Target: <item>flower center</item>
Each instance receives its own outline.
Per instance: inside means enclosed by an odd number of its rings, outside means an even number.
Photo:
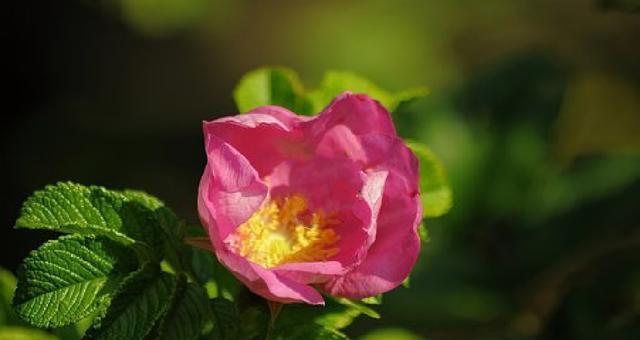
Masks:
[[[329,227],[332,223],[321,210],[313,212],[309,212],[306,199],[300,195],[296,194],[277,200],[273,200],[257,211],[244,223],[237,228],[228,240],[229,245],[240,255],[267,268],[290,262],[303,262],[322,261],[338,253],[339,249],[335,245],[339,238],[333,229]]]

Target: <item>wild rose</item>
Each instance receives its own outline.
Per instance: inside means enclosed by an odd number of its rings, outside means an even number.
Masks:
[[[222,118],[203,124],[207,162],[199,187],[198,207],[201,220],[206,229],[218,260],[252,291],[266,299],[283,303],[303,302],[311,304],[324,304],[320,290],[332,295],[358,299],[386,292],[398,286],[409,274],[419,253],[420,244],[417,228],[422,216],[418,187],[418,163],[414,155],[397,135],[388,111],[366,95],[346,93],[336,98],[323,112],[313,117],[299,116],[283,108],[275,106],[259,107],[246,114]]]

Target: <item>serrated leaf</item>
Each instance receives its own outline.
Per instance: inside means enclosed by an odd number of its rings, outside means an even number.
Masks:
[[[313,105],[314,112],[319,112],[325,107],[337,96],[345,91],[349,91],[357,93],[364,93],[377,100],[391,112],[394,112],[400,104],[420,97],[426,96],[429,91],[425,88],[419,87],[395,93],[392,93],[382,89],[371,81],[348,71],[327,71],[317,89],[309,93],[309,96]]]
[[[13,303],[17,313],[24,320],[38,327],[60,327],[78,321],[108,304],[117,285],[128,272],[134,269],[137,263],[135,256],[130,250],[106,238],[96,238],[91,236],[69,235],[46,243],[32,253],[25,259],[18,272],[18,283]]]
[[[148,209],[138,202],[128,199],[124,195],[95,186],[88,187],[70,182],[62,182],[55,185],[46,186],[44,190],[37,191],[23,203],[21,214],[16,223],[16,228],[46,229],[60,232],[96,235],[102,235],[126,245],[131,245],[137,242],[152,248],[158,248],[160,240],[154,229],[154,220]]]
[[[121,193],[129,200],[139,203],[148,210],[154,222],[154,226],[159,227],[160,230],[155,230],[156,234],[162,232],[165,243],[165,249],[164,253],[166,262],[174,269],[182,270],[188,267],[191,261],[191,254],[187,246],[183,243],[184,233],[181,223],[176,214],[164,204],[161,200],[156,197],[141,191],[127,189]],[[159,242],[157,239],[153,241]]]
[[[9,327],[0,327],[0,339],[7,340],[57,340],[57,337],[41,330],[16,326]]]
[[[437,156],[426,146],[417,142],[411,141],[406,141],[407,145],[415,154],[419,161],[420,167],[420,186],[421,198],[423,206],[423,217],[437,217],[446,213],[453,205],[452,191],[447,178],[443,164]]]
[[[87,331],[84,339],[141,339],[150,333],[156,323],[170,307],[171,299],[176,289],[176,277],[166,273],[162,273],[156,266],[150,265],[129,276],[123,283],[105,315],[95,320],[92,328]]]
[[[334,329],[316,324],[307,324],[303,325],[300,325],[283,328],[275,332],[272,336],[273,339],[282,340],[296,339],[315,340],[342,340],[349,339],[346,335]]]
[[[178,294],[176,303],[172,309],[167,315],[163,321],[164,326],[160,338],[169,340],[178,339],[197,339],[200,335],[206,323],[211,317],[211,311],[206,293],[200,286],[189,282],[184,289]]]
[[[269,105],[276,105],[284,107],[301,114],[306,114],[311,113],[311,104],[304,94],[304,90],[297,74],[289,68],[277,67],[275,68],[260,68],[252,71],[243,76],[239,83],[234,90],[234,98],[240,112],[246,112],[260,106]]]
[[[222,340],[227,339],[232,339],[236,338],[240,328],[240,316],[236,307],[232,302],[222,298],[215,298],[210,301],[213,320],[213,334],[212,332],[213,339],[218,339]]]
[[[141,204],[152,212],[156,220],[169,237],[176,240],[181,240],[183,235],[180,226],[179,220],[175,213],[170,209],[158,198],[142,191],[127,189],[122,192],[123,195],[129,199],[137,202]]]

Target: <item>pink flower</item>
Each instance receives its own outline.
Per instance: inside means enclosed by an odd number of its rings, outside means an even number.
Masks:
[[[313,117],[299,116],[281,107],[267,106],[257,108],[246,114],[204,122],[205,145],[208,162],[199,186],[198,207],[202,223],[207,229],[214,250],[220,262],[251,290],[269,300],[285,303],[302,302],[313,304],[325,303],[318,289],[332,295],[358,299],[386,292],[398,286],[409,274],[419,253],[420,243],[417,228],[422,216],[418,187],[418,161],[396,133],[389,112],[377,102],[365,95],[346,93],[336,98],[323,112]]]

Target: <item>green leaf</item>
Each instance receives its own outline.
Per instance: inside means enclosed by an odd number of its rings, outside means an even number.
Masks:
[[[309,101],[305,96],[302,84],[295,72],[289,69],[281,67],[274,68],[262,68],[251,71],[244,76],[242,78],[234,91],[234,98],[240,112],[247,112],[259,106],[270,105],[276,105],[284,107],[301,114],[306,114],[311,113],[311,105]]]
[[[157,198],[144,192],[136,190],[127,189],[121,193],[129,199],[139,203],[148,209],[151,210],[158,224],[159,224],[169,237],[176,240],[182,240],[183,233],[180,227],[180,222],[175,213],[164,204],[164,202]]]
[[[13,340],[57,340],[58,338],[53,335],[37,329],[14,326],[9,327],[0,327],[0,339]]]
[[[392,93],[382,89],[369,80],[347,71],[327,71],[317,89],[309,93],[314,112],[319,112],[331,102],[338,95],[346,91],[350,91],[356,93],[364,93],[373,98],[381,102],[381,104],[391,112],[394,112],[400,104],[421,97],[426,96],[429,91],[425,88],[415,88],[395,93]]]
[[[176,293],[176,277],[166,273],[162,273],[156,265],[149,265],[127,277],[123,283],[105,315],[95,320],[92,328],[88,330],[85,339],[142,339],[151,332],[155,324],[167,311],[171,304],[171,297]]]
[[[415,154],[419,161],[420,169],[420,190],[423,207],[423,217],[437,217],[446,213],[452,206],[453,201],[451,189],[442,163],[438,157],[426,146],[417,142],[407,140],[406,142],[409,147]]]
[[[254,70],[248,73],[242,78],[234,91],[234,98],[240,112],[246,112],[256,107],[266,105],[278,105],[302,115],[310,115],[322,111],[335,97],[344,92],[349,91],[356,93],[364,93],[381,102],[390,112],[394,112],[401,104],[406,103],[414,99],[425,96],[428,92],[427,88],[420,87],[394,93],[382,89],[372,82],[351,72],[339,71],[330,71],[325,74],[319,86],[314,90],[305,92],[302,84],[297,74],[288,68],[278,67],[271,68],[266,67]]]
[[[360,310],[349,305],[340,303],[333,299],[326,299],[325,306],[314,306],[302,304],[290,304],[284,305],[276,321],[276,328],[280,328],[311,323],[315,323],[319,325],[338,329],[342,329],[348,326],[361,314]]]
[[[10,325],[21,324],[11,305],[14,293],[16,286],[16,280],[12,273],[0,267],[0,328],[4,325]]]
[[[282,340],[294,339],[317,340],[340,340],[349,339],[346,335],[334,329],[316,324],[307,324],[303,325],[300,325],[283,328],[275,332],[272,337],[273,339]]]
[[[232,302],[222,298],[216,298],[211,300],[211,307],[214,325],[213,332],[213,339],[234,339],[238,333],[240,328],[240,316],[236,307]]]
[[[211,317],[211,312],[207,296],[203,289],[199,286],[189,282],[184,289],[178,294],[176,303],[163,322],[164,326],[160,338],[169,340],[176,339],[197,339],[200,335],[206,323]]]
[[[82,339],[87,329],[91,326],[94,319],[105,312],[105,310],[100,310],[77,322],[60,328],[53,329],[53,334],[61,339],[66,340],[78,340]]]
[[[331,299],[333,299],[339,303],[357,310],[361,313],[368,316],[372,318],[379,319],[380,315],[374,310],[368,306],[360,302],[344,298],[331,297]]]
[[[184,235],[184,230],[181,222],[173,211],[170,209],[158,198],[141,191],[127,189],[122,193],[127,199],[140,204],[148,210],[154,222],[154,226],[159,227],[164,236],[165,244],[164,251],[165,259],[172,269],[182,270],[188,267],[191,261],[191,254],[187,246],[183,243]],[[153,242],[159,242],[157,239]],[[157,228],[154,228],[157,233]]]
[[[418,228],[418,232],[421,242],[426,243],[430,242],[430,238],[428,230],[424,222],[420,224]]]
[[[361,337],[360,340],[385,340],[389,339],[398,340],[420,340],[425,339],[407,330],[402,329],[398,328],[389,328],[385,329],[381,329],[373,331]]]
[[[104,238],[96,238],[91,236],[69,235],[46,243],[32,253],[25,259],[18,272],[18,283],[13,303],[18,315],[26,321],[38,327],[60,327],[78,321],[97,310],[107,306],[117,285],[126,274],[135,268],[137,262],[133,253],[119,244]]]
[[[137,243],[153,248],[159,247],[160,239],[154,229],[154,218],[147,208],[140,203],[129,199],[124,195],[95,186],[88,187],[69,182],[62,182],[55,185],[49,185],[43,190],[35,192],[23,205],[20,216],[16,223],[17,228],[45,229],[61,232],[95,235],[102,235],[126,245]]]
[[[212,253],[196,248],[192,248],[192,266],[195,278],[204,286],[207,288],[210,298],[223,297],[231,301],[244,286],[225,268],[221,265]]]
[[[369,304],[373,304],[378,305],[382,303],[383,295],[384,294],[380,294],[366,298],[359,300],[362,301],[364,303]]]

